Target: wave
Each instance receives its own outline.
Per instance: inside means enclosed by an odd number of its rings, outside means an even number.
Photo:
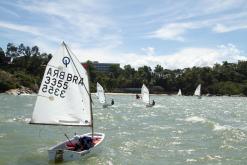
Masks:
[[[160,108],[167,107],[165,105],[161,105],[157,104],[159,105],[154,105],[153,108]]]
[[[135,107],[143,107],[145,105],[133,103],[132,105]]]
[[[205,118],[196,116],[191,116],[193,117],[189,117],[185,119],[185,121],[193,123],[199,123],[206,124],[204,123],[208,124],[213,131],[219,131],[230,130],[234,128],[228,125],[220,125],[219,123],[209,120]]]
[[[188,122],[196,123],[200,122],[201,123],[205,123],[207,120],[204,118],[196,116],[191,116],[193,117],[189,117],[184,120]]]
[[[216,131],[221,131],[228,130],[232,129],[232,127],[227,125],[222,125],[224,126],[217,124],[219,123],[214,123],[213,126],[213,130]]]
[[[31,119],[32,118],[26,118],[23,116],[18,116],[20,117],[15,117],[7,120],[7,122],[11,122],[9,123],[14,122],[20,122],[29,123]]]

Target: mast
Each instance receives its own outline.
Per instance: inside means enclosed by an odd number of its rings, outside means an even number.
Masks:
[[[93,119],[92,106],[91,95],[90,93],[90,105],[91,119],[91,128],[92,134],[92,138],[93,140],[94,130],[94,126],[93,122],[94,124]],[[89,70],[87,69],[88,78],[89,84],[89,92],[90,90],[90,79]]]
[[[90,92],[90,78],[88,70],[87,70],[89,85],[89,89],[86,88],[83,82],[83,85],[86,90],[88,95],[89,95],[90,101],[90,109],[91,123],[92,137],[93,138],[94,131],[93,120],[92,105],[92,100]],[[63,43],[69,55],[76,70],[80,78],[81,78],[81,77],[77,68],[76,67],[72,57],[71,56],[70,51],[69,51],[67,46],[64,41]],[[74,57],[79,61],[76,56]]]

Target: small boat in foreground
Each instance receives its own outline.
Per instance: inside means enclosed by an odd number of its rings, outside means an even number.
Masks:
[[[82,156],[90,152],[104,140],[105,135],[102,133],[94,133],[93,119],[92,102],[90,91],[88,73],[64,42],[63,42],[61,47],[57,53],[52,58],[47,65],[39,91],[30,124],[54,125],[71,126],[86,126],[91,128],[91,133],[77,135],[69,139],[65,133],[67,140],[50,148],[48,152],[49,161],[59,162],[79,159]]]

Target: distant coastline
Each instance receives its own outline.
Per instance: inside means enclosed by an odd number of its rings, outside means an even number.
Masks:
[[[107,71],[100,70],[95,68],[95,63],[89,61],[81,63],[86,66],[86,68],[90,76],[90,87],[91,92],[96,92],[96,83],[99,82],[107,92],[116,93],[140,93],[140,89],[143,83],[149,88],[151,94],[164,94],[173,95],[177,93],[180,88],[183,95],[193,95],[194,91],[198,84],[201,84],[202,95],[215,96],[247,96],[247,61],[238,61],[238,63],[229,63],[225,61],[221,64],[216,64],[212,67],[196,67],[170,70],[159,65],[152,69],[150,66],[141,66],[136,69],[127,64],[122,69],[118,64],[109,65]],[[41,82],[46,65],[51,58],[53,54],[43,53],[40,52],[38,46],[31,47],[20,44],[19,46],[9,43],[5,52],[1,47],[0,50],[0,94],[10,90],[10,94],[15,88],[17,93],[30,93],[20,90],[23,88],[28,88],[31,93],[37,93]]]

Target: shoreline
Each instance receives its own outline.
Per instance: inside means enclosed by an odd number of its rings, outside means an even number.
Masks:
[[[39,94],[37,93],[32,90],[28,88],[22,87],[23,88],[11,89],[4,92],[0,92],[0,94],[15,95],[13,96],[24,95],[35,95]],[[118,96],[118,95],[135,96],[136,94],[141,95],[140,93],[125,93],[115,92],[117,93],[113,92],[108,92],[104,94],[115,96],[114,95]],[[245,97],[247,96],[241,95],[212,95],[204,94],[206,95],[202,95],[202,97]],[[154,96],[154,95],[161,96],[176,96],[178,95],[174,93],[175,94],[158,93],[157,94],[153,93],[149,95]],[[93,92],[92,94],[91,92],[91,95],[95,95],[96,93],[97,92]],[[183,98],[183,96],[194,96],[192,95],[182,95]],[[178,97],[182,97],[180,96],[178,96]]]

